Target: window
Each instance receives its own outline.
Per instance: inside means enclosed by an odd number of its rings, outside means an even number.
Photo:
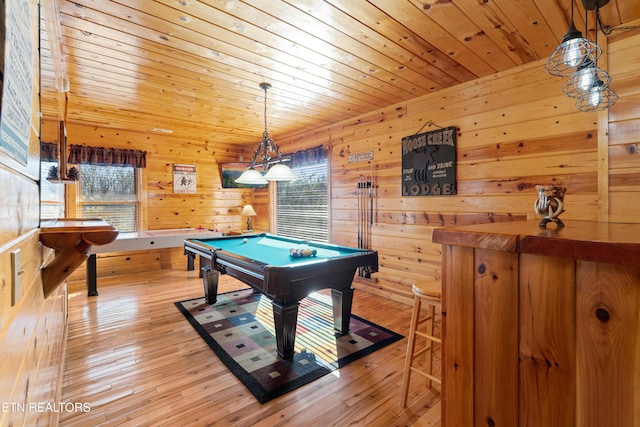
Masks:
[[[140,186],[141,169],[146,167],[146,151],[84,146],[71,144],[69,152],[68,163],[78,165],[80,172],[80,179],[76,191],[75,213],[82,218],[100,218],[108,222],[121,232],[133,232],[138,230],[141,214]]]
[[[298,161],[292,162],[292,169],[298,177],[297,181],[287,182],[277,182],[276,193],[276,226],[278,235],[295,238],[325,242],[329,242],[329,229],[328,164],[326,156],[321,148],[323,155],[310,161]],[[296,160],[297,155],[291,157]]]
[[[136,168],[132,166],[108,166],[81,164],[77,206],[82,218],[100,218],[108,222],[121,232],[132,232],[137,231],[139,208],[137,177]]]
[[[58,167],[58,161],[53,161],[43,160],[41,163],[41,168],[40,175],[41,179],[40,198],[41,199],[40,210],[41,219],[53,219],[65,217],[64,202],[64,184],[50,182],[46,178],[49,174],[51,167]]]

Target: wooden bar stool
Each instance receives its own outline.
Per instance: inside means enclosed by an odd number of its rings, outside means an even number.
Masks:
[[[431,388],[432,382],[441,384],[441,379],[433,374],[433,351],[434,343],[441,343],[441,338],[434,336],[434,317],[441,312],[441,307],[442,291],[440,282],[432,281],[423,281],[412,284],[412,290],[414,294],[414,302],[411,321],[405,362],[401,395],[401,403],[402,407],[406,407],[409,384],[411,373],[415,372],[427,378],[427,386]],[[414,362],[417,357],[424,354],[426,355],[424,367],[414,366]],[[423,348],[416,350],[416,339],[418,336],[426,339],[426,344]],[[421,310],[423,302],[426,306],[426,314],[421,318]],[[418,327],[424,323],[427,324],[421,329]]]

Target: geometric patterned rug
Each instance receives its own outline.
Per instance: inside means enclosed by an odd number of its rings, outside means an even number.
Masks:
[[[367,321],[355,315],[351,316],[349,334],[341,335],[334,332],[330,295],[314,293],[300,301],[296,331],[294,359],[286,360],[277,357],[271,300],[249,289],[218,294],[215,305],[206,304],[204,297],[174,303],[223,363],[245,386],[260,403],[265,403],[327,374],[332,371],[403,338],[401,335]]]

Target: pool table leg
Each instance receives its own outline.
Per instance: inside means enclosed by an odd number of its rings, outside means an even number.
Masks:
[[[297,302],[293,304],[284,306],[274,301],[272,301],[274,320],[274,325],[276,334],[277,354],[284,359],[291,359],[294,354],[294,350],[296,329],[299,303]]]
[[[334,329],[342,335],[347,334],[349,330],[351,314],[354,289],[347,289],[343,290],[331,289],[334,321]]]
[[[200,273],[203,278],[205,298],[206,304],[215,304],[217,300],[218,286],[220,273],[207,267],[203,267]]]

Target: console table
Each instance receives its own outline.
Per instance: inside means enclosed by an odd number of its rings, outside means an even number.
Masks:
[[[432,241],[442,244],[443,271],[442,426],[626,426],[640,424],[640,374],[640,224],[622,224],[567,220],[565,228],[540,228],[537,220],[476,225],[433,231]]]
[[[111,243],[99,246],[94,246],[90,249],[90,253],[86,265],[86,283],[88,296],[94,296],[98,295],[97,286],[97,259],[96,254],[150,250],[156,250],[170,248],[179,248],[183,247],[185,239],[200,239],[218,237],[224,233],[201,228],[180,228],[178,229],[146,230],[142,231],[120,233]],[[194,270],[194,261],[192,257],[187,257],[187,270]]]

